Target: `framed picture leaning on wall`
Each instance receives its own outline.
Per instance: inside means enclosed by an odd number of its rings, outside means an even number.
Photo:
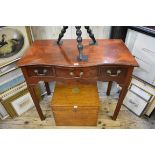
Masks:
[[[154,29],[150,29],[146,27],[129,27],[127,31],[127,34],[125,42],[127,46],[134,56],[137,61],[139,65],[139,67],[135,68],[133,74],[136,77],[144,81],[153,86],[155,86],[155,74],[154,70],[155,62],[155,45],[154,47],[155,41],[155,31]]]
[[[15,60],[20,58],[23,54],[25,50],[29,47],[32,42],[32,38],[31,31],[30,27],[26,26],[0,26],[0,67],[2,67],[10,63]]]

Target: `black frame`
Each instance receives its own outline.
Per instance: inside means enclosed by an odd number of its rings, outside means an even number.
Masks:
[[[128,26],[127,29],[131,29],[142,33],[150,36],[155,37],[155,26]]]
[[[127,34],[127,30],[130,29],[137,31],[150,36],[155,37],[155,26],[112,26],[111,31],[110,38],[113,39],[122,39],[125,43],[125,39]]]

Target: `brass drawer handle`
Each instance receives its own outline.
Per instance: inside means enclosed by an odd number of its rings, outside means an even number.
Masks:
[[[81,76],[84,74],[81,70],[80,75]]]
[[[82,78],[80,77],[84,74],[82,70],[79,75],[80,76],[74,76],[74,78]],[[72,76],[74,75],[74,72],[72,72],[68,73]]]
[[[112,74],[111,71],[112,70],[107,70],[107,74],[108,74],[113,77],[118,76],[121,72],[121,70],[117,70],[117,73],[116,74]]]
[[[48,70],[47,69],[43,69],[42,72],[43,73],[38,73],[41,72],[37,69],[35,69],[34,72],[35,73],[40,76],[45,76]]]

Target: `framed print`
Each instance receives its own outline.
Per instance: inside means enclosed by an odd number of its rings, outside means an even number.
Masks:
[[[8,64],[13,61],[20,58],[28,47],[29,47],[32,42],[32,37],[30,27],[20,26],[1,26],[0,29],[0,67],[4,67],[3,66]]]
[[[130,91],[136,95],[138,99],[139,98],[140,98],[147,102],[147,105],[143,113],[144,114],[147,116],[150,116],[155,107],[155,88],[149,84],[138,78],[134,77],[133,77],[131,81],[131,83],[129,87],[129,91]],[[131,107],[127,109],[131,109],[129,110],[132,111],[132,107]],[[128,104],[126,103],[124,102],[124,104]],[[130,96],[127,97],[130,98]],[[136,99],[135,101],[137,102]]]
[[[2,93],[14,87],[19,84],[24,82],[25,80],[25,79],[22,73],[20,68],[14,70],[13,71],[6,74],[0,77],[0,93]]]
[[[123,102],[123,103],[127,108],[138,116],[141,116],[143,113],[148,103],[147,101],[140,97],[140,96],[129,90]]]
[[[11,104],[18,116],[19,116],[34,106],[33,101],[31,97],[30,93],[27,93],[22,96],[11,102]]]
[[[111,34],[110,38],[115,39],[122,39],[131,52],[135,57],[140,67],[134,68],[133,76],[138,78],[153,86],[155,86],[155,73],[153,69],[154,64],[155,66],[155,60],[154,62],[155,56],[155,45],[154,47],[155,41],[155,26],[112,26]]]
[[[135,84],[131,84],[130,87],[130,91],[134,93],[144,99],[144,100],[148,102],[152,99],[153,95],[149,93],[145,90],[144,90],[136,85]]]
[[[145,115],[150,117],[152,113],[155,108],[155,96],[152,101],[147,107],[145,111]]]
[[[136,77],[133,77],[131,81],[131,86],[132,84],[135,85],[140,88],[144,91],[146,91],[149,95],[150,93],[152,97],[152,95],[155,96],[155,87],[154,87],[151,85]]]
[[[0,98],[3,100],[5,100],[11,97],[12,96],[13,96],[18,93],[27,88],[26,82],[22,82],[24,83],[19,84],[14,87],[13,87],[6,91],[0,94]]]
[[[135,68],[133,74],[136,77],[148,83],[153,86],[155,86],[155,74],[154,70],[155,62],[155,45],[154,47],[155,41],[155,30],[150,30],[149,28],[141,27],[129,27],[127,33],[127,34],[125,42],[127,46],[134,56],[137,61],[139,65],[139,67]]]
[[[16,61],[13,61],[9,64],[0,68],[0,77],[18,68],[16,64],[16,63],[18,59],[14,60]]]
[[[9,116],[7,112],[1,103],[0,101],[0,119],[3,120]]]
[[[13,95],[12,95],[9,97],[2,98],[1,102],[2,104],[3,105],[10,116],[11,117],[13,118],[18,116],[25,112],[34,106],[34,104],[30,94],[27,89],[28,88],[24,89],[23,89],[19,92]]]

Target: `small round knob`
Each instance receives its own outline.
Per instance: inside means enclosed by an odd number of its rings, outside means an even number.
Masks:
[[[70,75],[73,76],[75,74],[72,72],[70,72]]]
[[[76,112],[77,112],[78,106],[73,106],[73,111]]]
[[[121,70],[117,70],[117,74],[120,74],[121,72]]]
[[[38,70],[36,69],[35,68],[34,73],[38,73]]]
[[[80,75],[81,76],[84,74],[81,70]]]

